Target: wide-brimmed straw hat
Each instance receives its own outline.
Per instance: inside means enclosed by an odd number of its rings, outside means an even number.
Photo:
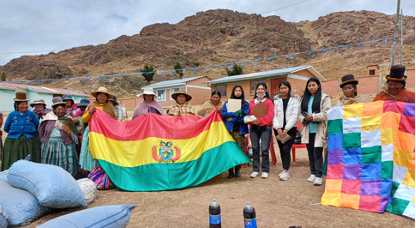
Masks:
[[[177,97],[177,96],[182,94],[186,96],[186,101],[190,101],[192,99],[192,95],[191,97],[190,95],[186,93],[186,89],[184,88],[180,90],[175,93],[174,92],[171,96],[175,101]]]
[[[388,80],[395,81],[406,81],[407,77],[408,76],[404,75],[406,70],[405,66],[399,65],[394,65],[396,66],[392,66],[390,70],[390,74],[386,76],[387,81]]]
[[[113,97],[113,95],[109,93],[105,87],[99,87],[97,91],[91,93],[91,94],[93,97],[97,97],[97,93],[104,93],[108,95],[108,99],[109,99]]]
[[[343,76],[341,80],[342,81],[340,85],[340,87],[343,87],[343,85],[348,84],[357,84],[359,83],[352,74],[348,74],[344,76]]]
[[[137,97],[143,97],[143,95],[151,95],[156,96],[156,93],[155,95],[152,88],[145,88],[143,93],[137,95]]]
[[[41,104],[44,105],[46,108],[47,105],[44,100],[45,99],[36,98],[38,99],[35,99],[33,103],[30,104],[31,107],[35,107],[33,106]]]
[[[29,99],[27,99],[27,97],[26,92],[19,90],[17,92],[16,90],[14,101],[22,102],[25,101],[29,101]]]
[[[52,103],[51,107],[54,108],[58,105],[64,105],[65,107],[66,103],[64,101],[63,102],[61,97],[55,97],[52,99],[53,105]]]

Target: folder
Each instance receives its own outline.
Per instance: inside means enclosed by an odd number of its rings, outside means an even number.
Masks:
[[[260,103],[252,107],[252,111],[254,116],[258,119],[264,117],[268,112],[267,106],[266,106],[265,102],[261,102],[263,103]]]

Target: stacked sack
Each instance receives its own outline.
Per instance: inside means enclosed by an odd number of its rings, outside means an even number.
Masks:
[[[44,215],[51,212],[55,209],[59,209],[79,207],[87,207],[87,205],[95,200],[96,196],[96,186],[94,182],[88,179],[84,179],[77,181],[66,171],[60,167],[53,165],[34,163],[26,160],[22,160],[14,163],[9,170],[0,173],[0,228],[25,226]],[[131,211],[136,206],[128,205],[115,205],[113,206],[106,206],[83,210],[62,216],[45,223],[40,227],[126,227],[129,221]]]
[[[45,214],[49,213],[55,209],[81,207],[88,207],[84,195],[75,179],[70,174],[60,167],[52,165],[34,163],[26,160],[22,160],[14,163],[8,171],[7,176],[7,181],[0,179],[0,202],[2,202],[3,213],[8,214],[8,226],[23,226],[29,224]]]

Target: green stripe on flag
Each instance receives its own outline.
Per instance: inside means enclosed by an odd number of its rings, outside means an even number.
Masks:
[[[328,135],[343,134],[343,119],[338,119],[334,120],[329,120],[328,123]]]
[[[390,203],[386,208],[386,211],[396,214],[403,215],[403,213],[406,209],[410,201],[397,198],[392,198],[391,202]]]
[[[134,167],[124,167],[112,164],[103,160],[98,160],[101,166],[108,175],[112,182],[120,189],[128,191],[159,191],[181,189],[198,185],[212,178],[237,165],[245,163],[252,163],[251,159],[248,157],[234,141],[230,141],[204,152],[199,159],[182,163],[167,163],[151,164]]]

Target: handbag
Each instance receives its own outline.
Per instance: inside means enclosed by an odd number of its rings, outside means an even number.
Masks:
[[[276,140],[282,142],[280,143],[284,144],[291,139],[293,138],[288,134],[286,134],[286,136],[282,138],[283,137],[278,137],[280,136],[276,135]]]
[[[111,181],[108,176],[105,172],[101,167],[95,167],[88,176],[87,178],[91,180],[96,184],[97,188],[97,189],[101,190],[110,189],[114,187],[113,183]]]

